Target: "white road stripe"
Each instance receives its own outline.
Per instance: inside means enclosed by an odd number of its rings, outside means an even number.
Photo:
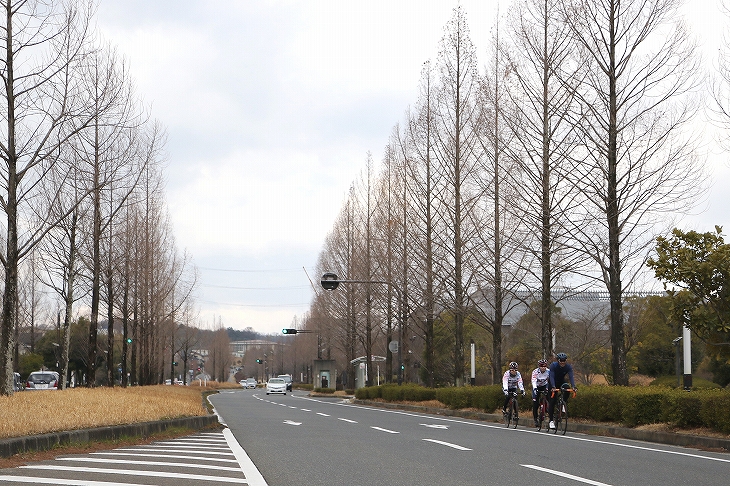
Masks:
[[[221,471],[241,471],[240,467],[228,467],[216,465],[172,462],[134,460],[122,459],[94,458],[64,457],[55,459],[61,461],[69,461],[98,463],[102,463],[146,465],[164,466],[175,467],[176,469],[183,468],[192,468],[209,469]],[[180,459],[180,456],[175,456],[179,459]]]
[[[546,472],[554,475],[570,479],[594,486],[612,486],[608,484],[588,479],[566,473],[560,471],[552,470],[545,468],[539,466],[533,465],[522,464],[522,466],[537,470],[542,472]]]
[[[378,430],[393,434],[398,434],[401,432],[389,430],[384,428],[373,426],[370,427],[373,429]]]
[[[356,421],[344,418],[338,418],[338,420],[344,421],[350,423],[359,423]]]
[[[41,464],[37,465],[33,465],[19,466],[23,469],[62,471],[89,473],[113,474],[131,476],[157,477],[187,479],[231,483],[240,483],[244,480],[240,478],[202,475],[180,473],[156,471],[111,469],[84,467],[74,467],[62,466],[55,464]]]
[[[0,475],[0,482],[7,482],[41,484],[66,485],[75,486],[150,486],[134,483],[130,483],[126,482],[122,483],[101,481],[90,481],[86,480],[82,481],[74,479],[43,478],[25,477],[4,475]]]
[[[123,451],[134,451],[155,452],[153,453],[162,452],[170,452],[168,453],[179,452],[181,451],[172,450],[168,448],[166,449],[142,448],[123,448],[116,450]],[[205,451],[198,450],[196,451],[187,451],[186,449],[185,453],[194,454],[212,455],[223,456],[232,456],[231,452]]]
[[[450,447],[459,450],[469,451],[473,449],[464,447],[459,445],[438,440],[425,438],[426,439],[422,439],[422,440],[431,442]]]
[[[143,457],[147,458],[151,457],[158,458],[169,458],[180,459],[180,454],[155,454],[151,455],[148,453],[132,453],[109,451],[101,451],[99,452],[91,452],[91,454],[116,456],[133,457]],[[211,458],[207,457],[190,457],[190,459],[200,460],[214,462],[236,463],[239,462],[235,459]]]
[[[329,417],[330,415],[324,413],[318,412],[317,411],[317,415],[320,415],[325,417]]]
[[[230,429],[226,428],[223,433],[232,451],[237,459],[246,478],[246,483],[252,486],[268,486],[261,473],[235,438]]]
[[[146,447],[159,449],[182,450],[195,449],[199,449],[204,446],[206,450],[223,451],[228,451],[228,445],[200,445],[202,444],[194,445],[158,445],[158,443],[154,443],[144,446]]]

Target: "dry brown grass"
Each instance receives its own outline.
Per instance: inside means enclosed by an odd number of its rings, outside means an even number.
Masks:
[[[0,423],[0,438],[16,437],[62,431],[113,425],[134,423],[174,418],[206,415],[207,411],[203,405],[202,392],[225,388],[241,387],[237,384],[220,384],[210,381],[207,387],[198,386],[197,382],[190,386],[154,386],[119,388],[79,388],[55,391],[24,391],[0,398],[0,409],[5,411],[4,418]]]

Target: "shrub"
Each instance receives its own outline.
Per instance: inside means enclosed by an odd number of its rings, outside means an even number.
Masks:
[[[324,388],[318,387],[313,390],[315,393],[330,394],[334,394],[335,391],[337,391],[333,388]]]

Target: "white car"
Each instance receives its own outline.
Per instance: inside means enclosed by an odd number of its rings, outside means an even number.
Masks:
[[[280,393],[286,396],[287,389],[287,385],[283,378],[270,378],[266,385],[266,393],[267,395],[276,393]]]
[[[251,388],[253,389],[257,388],[257,383],[256,379],[252,378],[247,378],[249,379],[243,380],[241,382],[242,386],[247,389]]]

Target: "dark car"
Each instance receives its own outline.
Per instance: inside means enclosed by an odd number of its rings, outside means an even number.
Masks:
[[[285,375],[278,375],[278,378],[282,378],[286,383],[286,387],[287,391],[292,391],[293,383],[292,377],[287,374],[283,374]]]
[[[25,390],[57,390],[59,383],[59,375],[57,372],[49,371],[39,371],[31,373],[26,381]]]

